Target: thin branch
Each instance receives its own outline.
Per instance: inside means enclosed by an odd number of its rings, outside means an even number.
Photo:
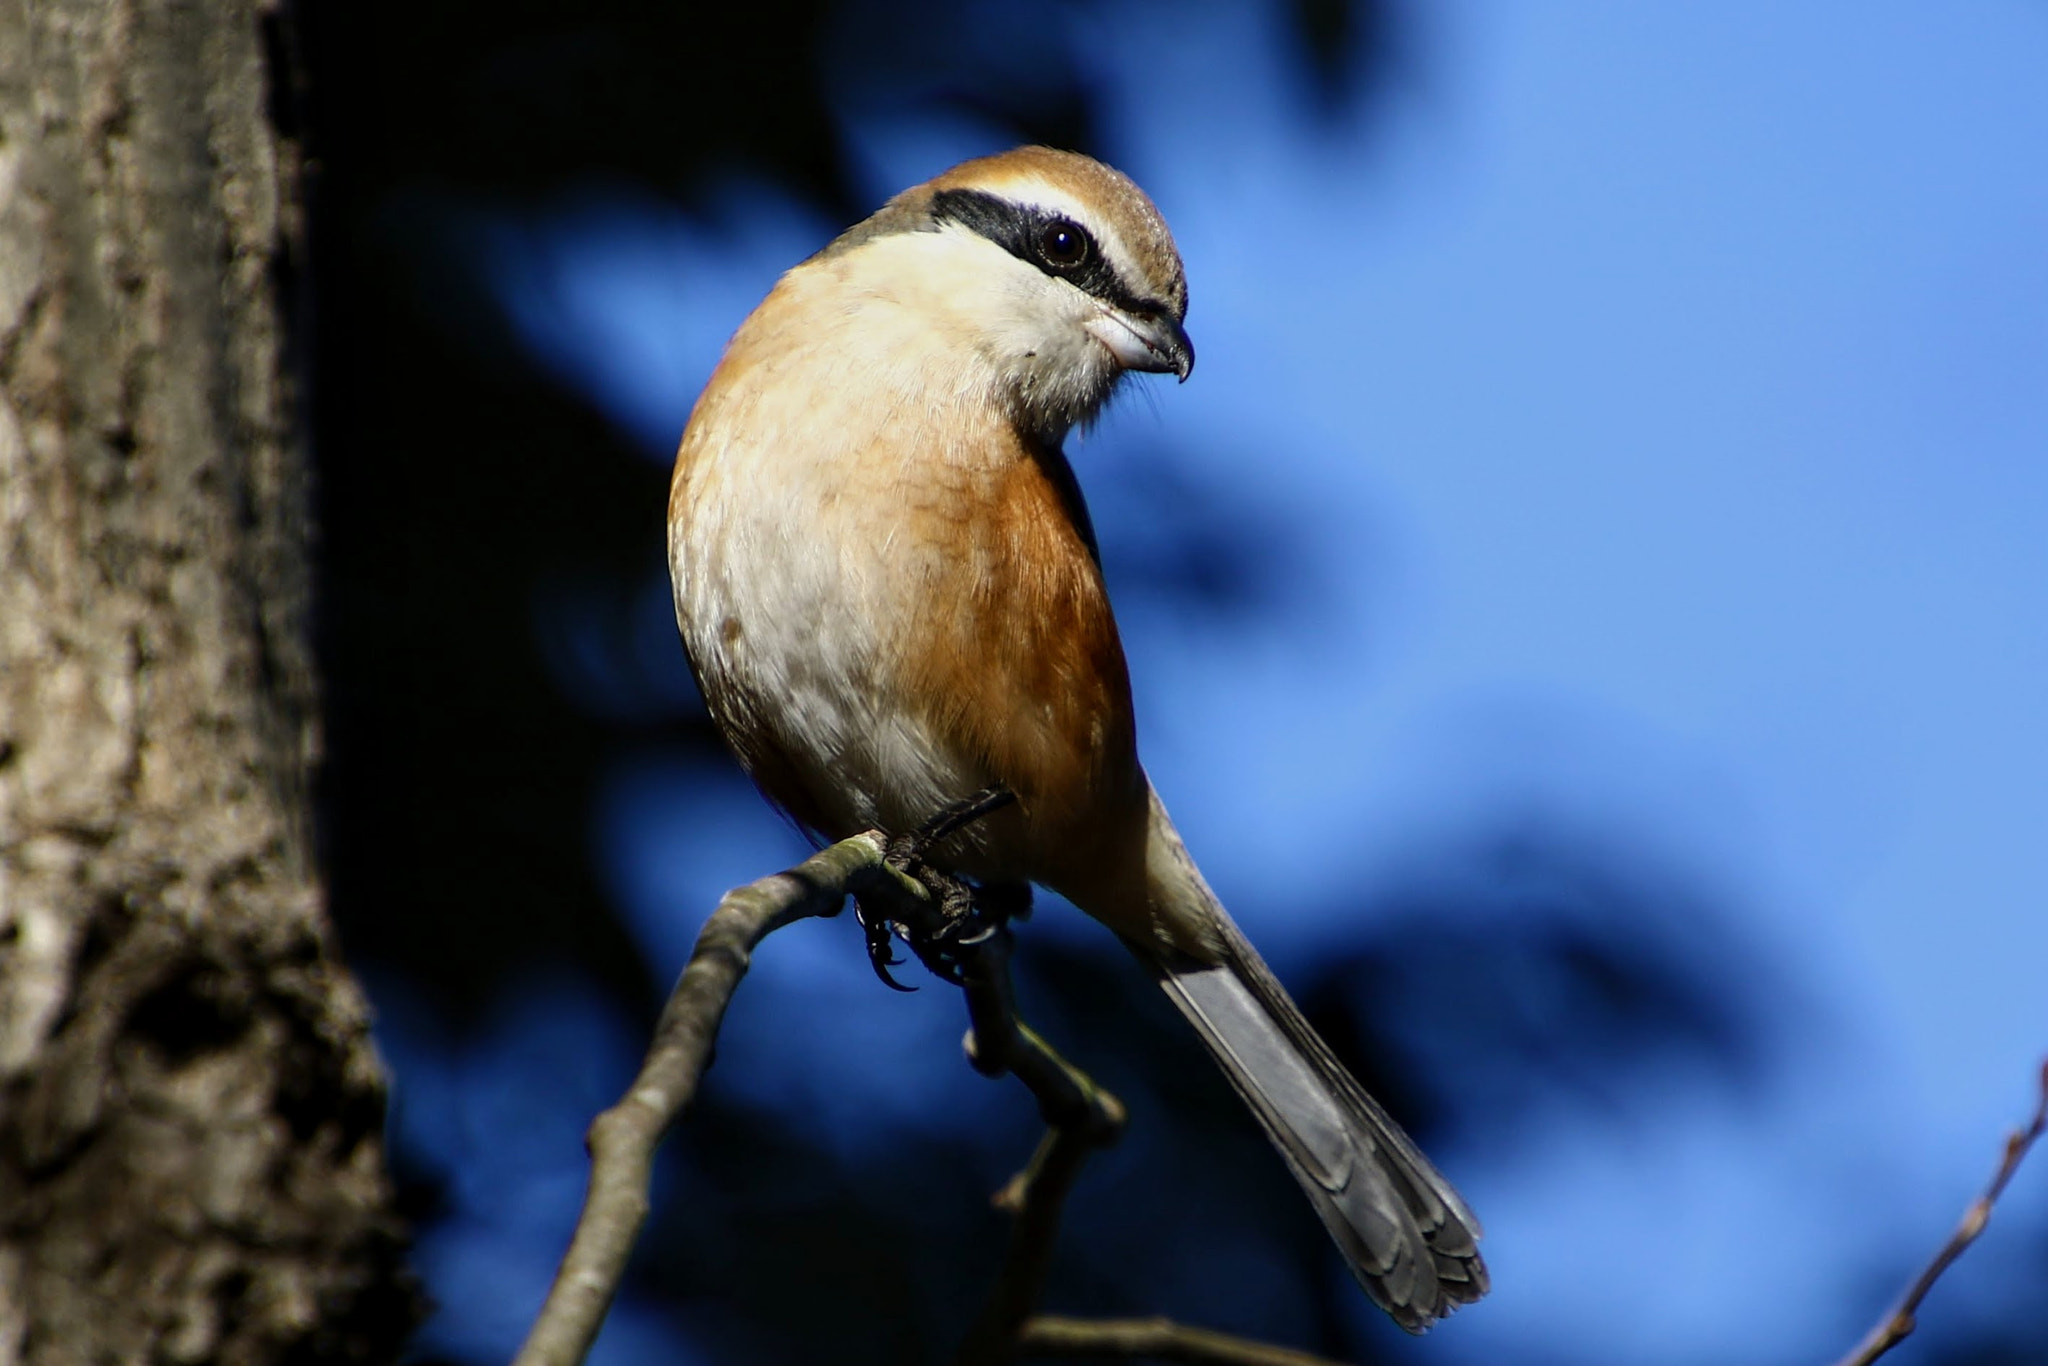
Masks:
[[[1030,1165],[1007,1185],[995,1202],[1015,1215],[1005,1267],[985,1307],[955,1357],[958,1366],[1002,1366],[1017,1359],[1021,1331],[1037,1305],[1049,1272],[1064,1202],[1089,1154],[1119,1138],[1127,1116],[1120,1101],[1070,1064],[1016,1017],[1008,966],[1011,939],[1007,930],[1000,930],[967,961],[964,983],[972,1025],[967,1041],[968,1055],[979,1072],[992,1077],[1012,1072],[1034,1093],[1049,1128]]]
[[[1030,1164],[996,1195],[995,1205],[1015,1215],[1005,1266],[988,1301],[955,1358],[956,1366],[1008,1366],[1026,1354],[1123,1359],[1150,1357],[1209,1366],[1337,1366],[1325,1359],[1267,1344],[1179,1324],[1164,1318],[1097,1321],[1033,1315],[1048,1277],[1064,1203],[1090,1153],[1118,1139],[1127,1120],[1123,1104],[1062,1057],[1017,1017],[1008,967],[1012,938],[1001,929],[964,959],[963,981],[972,1025],[966,1051],[977,1070],[993,1078],[1012,1072],[1032,1091],[1049,1128]]]
[[[572,1241],[541,1312],[515,1360],[515,1366],[576,1366],[585,1359],[614,1297],[648,1209],[653,1154],[660,1141],[696,1093],[724,1013],[762,938],[801,918],[836,915],[848,894],[885,881],[911,896],[923,890],[884,865],[883,838],[870,832],[830,846],[798,866],[727,893],[706,923],[663,1012],[642,1069],[624,1098],[596,1118],[586,1138],[593,1164],[586,1199]]]
[[[1918,1308],[1939,1278],[1983,1232],[1993,1208],[2037,1139],[2048,1129],[2048,1062],[2044,1062],[2039,1079],[2039,1099],[2028,1126],[2008,1135],[2001,1161],[1986,1191],[1969,1206],[1957,1228],[1915,1280],[1893,1310],[1873,1328],[1857,1348],[1840,1360],[1836,1366],[1870,1366],[1914,1331]]]
[[[1020,1345],[1026,1354],[1085,1359],[1131,1359],[1143,1357],[1192,1366],[1341,1366],[1327,1358],[1214,1331],[1185,1326],[1168,1319],[1088,1320],[1043,1315],[1031,1318],[1024,1327]]]

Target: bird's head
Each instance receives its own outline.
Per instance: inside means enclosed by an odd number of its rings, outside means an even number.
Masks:
[[[1086,156],[1039,147],[1026,147],[966,162],[895,197],[871,218],[849,230],[820,256],[858,275],[865,286],[924,313],[947,344],[967,349],[1019,421],[1052,438],[1094,417],[1127,371],[1171,373],[1185,381],[1194,363],[1194,350],[1182,325],[1188,303],[1184,272],[1173,238],[1153,202],[1127,176]]]

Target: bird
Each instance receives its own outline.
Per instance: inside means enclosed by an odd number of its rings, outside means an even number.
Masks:
[[[1080,153],[1029,146],[966,161],[898,195],[784,274],[733,335],[691,413],[673,466],[667,543],[680,633],[708,713],[757,787],[819,838],[910,829],[971,792],[1005,787],[1016,802],[952,835],[928,855],[934,867],[991,886],[1040,885],[1061,895],[1119,935],[1184,1015],[1302,1187],[1361,1287],[1401,1327],[1414,1333],[1488,1290],[1479,1223],[1457,1192],[1318,1036],[1204,880],[1139,761],[1129,676],[1086,506],[1063,445],[1093,422],[1131,373],[1189,376],[1194,364],[1183,261],[1159,209],[1127,175]]]

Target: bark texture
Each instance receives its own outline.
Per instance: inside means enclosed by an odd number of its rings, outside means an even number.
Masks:
[[[0,1363],[361,1360],[389,1356],[410,1317],[381,1146],[382,1086],[361,997],[332,954],[310,832],[309,779],[319,740],[308,611],[306,463],[292,424],[279,279],[296,235],[296,154],[272,126],[267,55],[278,16],[252,0],[0,0]]]

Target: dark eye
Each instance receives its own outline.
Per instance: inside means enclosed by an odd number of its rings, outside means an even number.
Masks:
[[[1069,268],[1080,265],[1088,257],[1090,243],[1086,233],[1074,223],[1066,220],[1053,220],[1041,230],[1039,245],[1042,256],[1049,265],[1060,268]]]

